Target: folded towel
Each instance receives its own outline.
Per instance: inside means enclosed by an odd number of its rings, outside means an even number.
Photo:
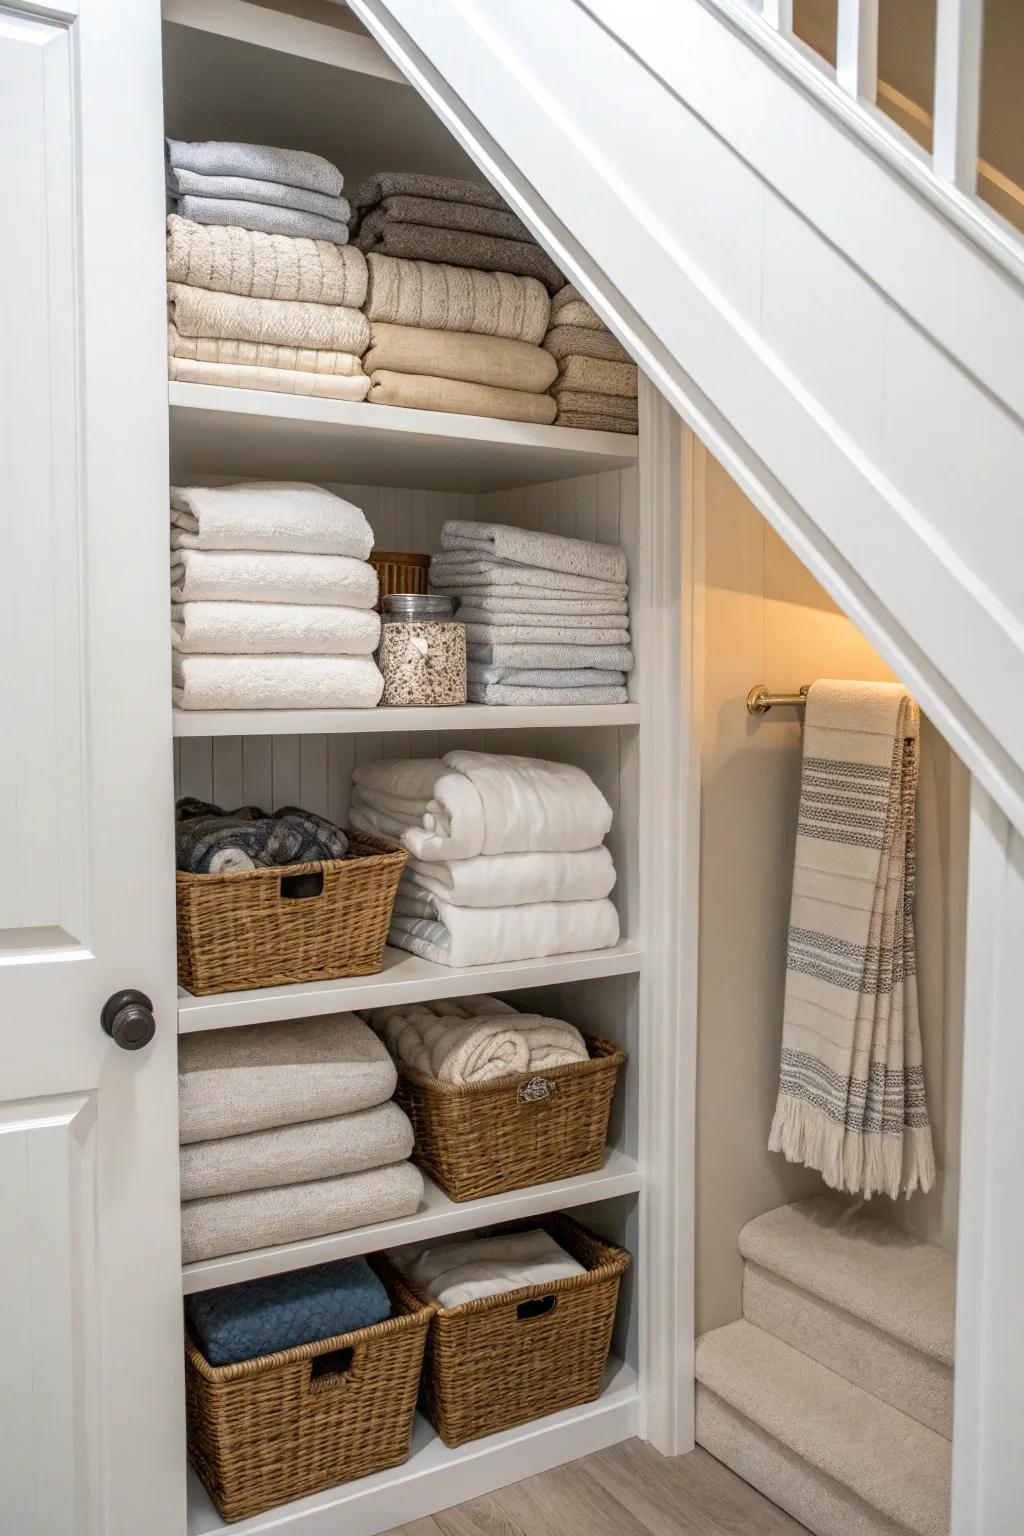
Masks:
[[[638,434],[638,423],[621,417],[590,411],[565,410],[560,408],[555,419],[555,424],[562,427],[607,432],[616,432],[634,435]]]
[[[417,260],[537,278],[551,293],[562,284],[563,274],[543,249],[532,241],[507,239],[493,235],[387,221],[377,234],[369,229],[356,235],[356,243],[367,253],[377,251],[389,256],[405,260]]]
[[[415,1213],[423,1195],[423,1175],[409,1162],[400,1162],[381,1168],[348,1174],[340,1177],[185,1202],[181,1209],[183,1263],[189,1263],[230,1253],[289,1243],[393,1220]]]
[[[552,296],[551,313],[551,325],[570,325],[595,331],[608,329],[590,304],[584,300],[574,285],[567,283]]]
[[[573,389],[560,382],[552,387],[552,394],[557,401],[559,411],[601,414],[636,424],[638,420],[638,402],[635,396],[599,393],[592,390]]]
[[[418,261],[401,261],[375,252],[367,257],[368,285],[364,309],[369,320],[509,338],[538,345],[544,338],[548,323],[549,301],[547,291],[538,280],[501,271],[488,272]]]
[[[378,577],[372,565],[350,556],[269,551],[177,549],[170,554],[171,596],[174,602],[227,601],[322,605],[371,609],[378,597]]]
[[[259,550],[340,555],[366,561],[373,547],[373,533],[361,509],[331,492],[310,483],[254,480],[223,486],[170,487],[172,547],[231,550]]]
[[[264,234],[235,226],[201,225],[172,214],[167,217],[167,281],[247,297],[284,301],[300,301],[360,309],[367,296],[367,263],[362,251],[327,241]]]
[[[193,171],[168,166],[166,177],[166,187],[169,196],[176,199],[195,197],[204,199],[258,204],[316,214],[335,223],[345,224],[347,236],[351,207],[343,196],[333,196],[272,181],[230,176],[207,176]]]
[[[475,703],[508,706],[601,705],[627,703],[629,698],[625,687],[620,685],[582,686],[563,688],[501,684],[479,684],[467,684],[467,701]]]
[[[241,341],[228,338],[182,337],[174,325],[168,325],[168,353],[178,361],[223,367],[229,366],[321,375],[332,378],[365,381],[365,389],[369,387],[360,358],[353,353]]]
[[[462,382],[438,377],[378,370],[372,373],[368,398],[371,403],[549,425],[554,421],[557,407],[550,395]]]
[[[427,1294],[448,1311],[466,1303],[535,1286],[547,1285],[588,1272],[544,1230],[538,1230],[451,1241],[421,1250],[401,1250],[390,1257],[420,1292]]]
[[[508,211],[508,205],[490,185],[464,179],[405,172],[382,171],[372,174],[360,186],[353,198],[353,206],[360,214],[392,197],[407,196],[472,205]]]
[[[430,583],[434,589],[459,595],[476,591],[509,598],[542,596],[548,598],[556,594],[578,597],[594,596],[604,599],[625,599],[629,591],[626,581],[607,581],[534,566],[505,563],[501,560],[481,558],[464,551],[451,551],[431,556]]]
[[[561,670],[581,668],[630,672],[634,664],[633,652],[628,645],[525,644],[488,644],[474,645],[469,648],[469,661],[503,668]]]
[[[492,560],[608,582],[625,582],[627,578],[626,554],[621,547],[498,524],[449,518],[442,527],[441,542],[443,551],[465,552],[475,559]]]
[[[383,677],[371,656],[261,655],[185,655],[175,651],[172,660],[172,696],[176,708],[204,710],[239,709],[376,708],[383,692]]]
[[[396,900],[388,942],[438,964],[453,967],[494,964],[611,947],[619,941],[619,915],[610,900],[576,901],[553,901],[517,906],[479,908],[457,907],[424,891],[420,901],[407,896]]]
[[[458,750],[439,760],[385,760],[357,766],[354,772],[353,807],[370,805],[374,794],[381,791],[391,799],[384,809],[393,809],[395,801],[405,801],[416,824],[408,827],[402,840],[414,857],[430,860],[468,859],[482,853],[533,852],[572,852],[599,847],[612,824],[612,809],[588,775],[576,766],[523,757]]]
[[[325,240],[344,246],[348,239],[348,224],[310,212],[256,202],[191,196],[179,197],[175,205],[181,217],[197,223],[237,226],[270,235]]]
[[[345,1115],[378,1105],[392,1098],[397,1080],[392,1060],[372,1030],[352,1013],[334,1013],[314,1017],[183,1034],[178,1041],[179,1099],[179,1137],[183,1144],[213,1140],[286,1125]]]
[[[251,389],[303,398],[324,398],[358,403],[365,400],[370,388],[370,379],[363,375],[347,376],[315,371],[303,371],[247,364],[210,362],[176,355],[171,350],[168,361],[168,378],[173,381],[241,389]]]
[[[558,596],[534,592],[527,596],[509,596],[480,587],[469,588],[463,601],[465,606],[479,613],[488,615],[487,621],[512,622],[520,618],[531,623],[534,617],[551,620],[553,616],[563,616],[572,620],[597,617],[607,621],[611,617],[628,615],[628,603],[626,598],[599,598],[583,594]]]
[[[175,283],[168,283],[169,317],[181,335],[208,338],[222,338],[312,349],[325,349],[362,355],[369,342],[369,321],[355,308],[315,303],[244,297]]]
[[[172,648],[194,655],[264,655],[370,656],[379,645],[381,620],[373,610],[313,605],[231,602],[191,602],[172,606]]]
[[[573,634],[586,635],[612,630],[621,632],[628,630],[628,614],[624,609],[617,613],[602,613],[594,614],[564,610],[539,613],[525,611],[513,604],[497,612],[480,604],[471,595],[461,603],[456,615],[459,622],[496,631],[517,628],[528,632],[526,638],[533,640],[552,638],[540,631],[569,629]],[[497,634],[478,638],[510,639],[509,635]],[[619,643],[614,640],[602,643]]]
[[[540,644],[588,646],[629,645],[629,629],[621,624],[600,628],[589,628],[573,620],[564,625],[502,624],[472,621],[470,614],[459,610],[458,619],[466,625],[467,644],[473,646],[528,644]]]
[[[446,1004],[429,1006],[413,1004],[369,1014],[369,1022],[379,1031],[393,1058],[413,1071],[451,1085],[464,1086],[586,1061],[590,1057],[583,1037],[572,1024],[538,1015],[513,1013],[503,1009],[494,1015],[485,1008],[480,1014],[466,1017],[462,1009],[449,1012]]]
[[[571,689],[587,687],[620,687],[625,685],[626,673],[618,671],[584,667],[560,669],[538,669],[495,666],[477,662],[469,662],[467,669],[469,682],[476,684],[500,683],[514,686],[553,689]]]
[[[214,176],[237,176],[282,183],[335,196],[343,190],[343,174],[328,160],[310,152],[226,141],[184,141],[168,138],[165,142],[167,164],[172,168]]]
[[[512,390],[538,393],[548,389],[555,377],[557,366],[545,349],[524,342],[460,332],[374,322],[371,326],[370,347],[361,364],[368,375],[380,370],[437,377]]]
[[[304,1268],[289,1273],[262,1277],[187,1296],[184,1309],[190,1333],[208,1362],[215,1367],[233,1364],[351,1333],[376,1324],[390,1316],[391,1304],[387,1289],[361,1256]]]
[[[316,814],[296,807],[283,807],[270,815],[254,806],[246,806],[230,813],[222,807],[186,797],[176,804],[176,868],[193,873],[218,874],[247,872],[257,867],[282,866],[345,858],[348,848],[348,837],[340,828]]]
[[[401,878],[404,889],[419,887],[455,905],[476,907],[520,905],[533,902],[600,899],[610,893],[617,879],[610,851],[604,845],[575,852],[532,852],[485,855],[454,861],[424,861],[411,857]]]
[[[522,221],[511,212],[472,203],[418,196],[397,195],[385,198],[381,204],[368,210],[359,220],[359,233],[377,234],[389,223],[418,224],[453,230],[461,230],[519,240],[532,240],[533,236]]]
[[[558,367],[559,385],[572,390],[612,396],[636,397],[638,389],[638,371],[635,363],[608,360],[572,354],[561,360]]]
[[[180,1175],[181,1199],[187,1200],[297,1183],[380,1167],[410,1158],[415,1140],[409,1119],[393,1100],[345,1115],[189,1144],[180,1148]]]
[[[545,335],[543,346],[557,360],[579,357],[610,360],[627,364],[631,362],[629,353],[611,333],[605,330],[590,330],[582,327],[559,324],[551,327]]]

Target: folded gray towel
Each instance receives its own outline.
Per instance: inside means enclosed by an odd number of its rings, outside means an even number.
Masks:
[[[330,161],[310,152],[226,141],[182,141],[168,138],[165,142],[167,163],[175,169],[192,171],[203,175],[240,177],[281,183],[334,196],[340,195],[343,188],[343,175]]]
[[[366,212],[359,225],[360,234],[377,234],[389,223],[417,224],[529,241],[534,239],[524,223],[512,213],[476,204],[413,196],[393,196]]]
[[[172,197],[179,198],[190,196],[264,204],[317,214],[347,225],[351,212],[347,199],[281,183],[245,177],[207,176],[187,170],[168,167],[166,178],[167,191]]]
[[[365,252],[379,251],[390,256],[407,260],[418,260],[537,278],[550,292],[563,284],[563,275],[545,251],[534,242],[505,239],[497,236],[388,221],[378,234],[361,226],[354,242]]]
[[[533,644],[521,643],[511,644],[493,643],[489,644],[472,644],[468,646],[469,661],[510,668],[557,670],[585,668],[631,672],[634,662],[633,653],[628,645]]]
[[[198,224],[232,226],[273,235],[284,235],[294,238],[322,239],[344,246],[350,237],[347,224],[316,214],[285,207],[274,207],[266,203],[196,196],[184,196],[177,200],[176,211],[182,217]]]
[[[468,662],[467,667],[468,682],[472,684],[501,684],[533,688],[556,689],[592,687],[621,687],[626,684],[625,672],[587,667],[560,669],[534,669],[488,665],[480,662]]]
[[[449,518],[442,527],[441,540],[442,551],[463,552],[483,560],[491,560],[609,582],[626,582],[627,564],[624,550],[619,545],[610,545],[491,523]],[[442,555],[439,564],[446,565]]]
[[[609,705],[629,702],[625,687],[542,688],[496,684],[469,684],[467,690],[468,701],[475,703],[504,706],[526,705],[539,706]]]
[[[472,647],[484,645],[571,645],[582,650],[608,646],[629,645],[629,627],[620,624],[605,628],[589,629],[570,621],[563,625],[501,624],[468,622],[461,608],[458,615],[459,622],[465,623],[467,644]]]
[[[628,363],[632,359],[627,351],[612,333],[604,329],[596,330],[574,325],[552,324],[543,341],[544,348],[559,361],[575,356]]]
[[[397,1077],[391,1058],[372,1030],[351,1013],[333,1013],[307,1019],[281,1020],[263,1024],[183,1034],[179,1040],[179,1136],[182,1143],[204,1141],[352,1113],[378,1105],[393,1097]]]
[[[555,419],[555,425],[563,427],[634,435],[638,435],[638,423],[622,417],[599,412],[564,409],[560,407]]]
[[[373,174],[361,184],[353,199],[353,204],[358,214],[392,197],[407,196],[475,205],[508,211],[508,205],[490,185],[462,179],[413,173],[384,171]]]

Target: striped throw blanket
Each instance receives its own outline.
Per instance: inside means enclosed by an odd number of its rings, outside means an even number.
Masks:
[[[815,682],[808,695],[788,951],[780,1086],[769,1147],[820,1171],[830,1187],[867,1196],[930,1189],[936,1171],[924,1084],[917,1006],[914,932],[915,800],[918,772],[919,711],[901,685],[826,681]]]

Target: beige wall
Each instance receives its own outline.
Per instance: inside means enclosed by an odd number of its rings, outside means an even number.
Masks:
[[[820,676],[884,679],[892,676],[877,654],[754,509],[712,456],[695,444],[693,498],[704,503],[705,618],[704,729],[701,852],[697,1193],[697,1321],[699,1333],[740,1316],[741,1269],[736,1246],[738,1231],[752,1216],[825,1187],[817,1173],[788,1164],[766,1146],[777,1086],[788,917],[801,757],[801,726],[797,710],[777,710],[759,719],[746,715],[745,694],[758,681],[786,691]],[[927,1084],[943,1178],[932,1196],[907,1203],[874,1202],[879,1215],[913,1225],[947,1246],[954,1245],[957,1141],[955,1106],[959,1098],[958,964],[963,880],[964,772],[935,731],[925,724],[919,804],[919,979]]]

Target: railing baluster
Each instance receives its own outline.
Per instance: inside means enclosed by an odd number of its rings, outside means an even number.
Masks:
[[[976,192],[980,107],[980,91],[984,0],[938,0],[937,13],[933,148],[933,168],[938,175],[970,195]]]
[[[792,36],[793,28],[793,0],[762,0],[762,14],[765,20],[777,31],[784,36]]]
[[[841,88],[854,98],[874,103],[877,95],[878,61],[878,16],[879,0],[838,0],[836,52],[836,77]]]

